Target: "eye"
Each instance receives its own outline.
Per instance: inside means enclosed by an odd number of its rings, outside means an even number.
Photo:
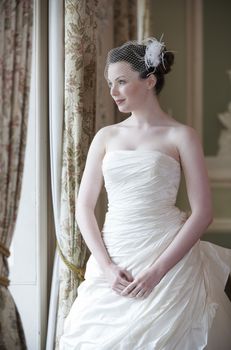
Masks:
[[[112,83],[110,82],[108,82],[108,87],[111,88],[112,87]]]
[[[121,79],[118,81],[120,85],[124,85],[126,82],[127,81]]]

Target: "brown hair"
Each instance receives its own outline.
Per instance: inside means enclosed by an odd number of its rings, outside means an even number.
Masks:
[[[153,73],[157,79],[155,87],[155,91],[158,96],[163,87],[165,82],[164,75],[171,71],[171,67],[174,62],[174,53],[167,51],[165,47],[162,52],[162,57],[161,61],[158,66],[154,69],[154,67],[146,68],[144,60],[140,60],[140,57],[144,57],[146,50],[146,46],[141,44],[135,44],[131,42],[131,43],[110,50],[108,54],[107,59],[106,67],[108,68],[109,64],[124,61],[130,64],[133,70],[139,72],[140,79],[146,79],[149,75]],[[107,70],[105,73],[107,74]]]

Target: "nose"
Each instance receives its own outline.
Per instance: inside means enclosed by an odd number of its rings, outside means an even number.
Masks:
[[[118,89],[116,85],[112,85],[110,91],[111,96],[117,96],[118,94]]]

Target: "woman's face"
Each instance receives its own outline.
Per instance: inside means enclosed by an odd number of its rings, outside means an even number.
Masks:
[[[145,103],[145,101],[147,94],[150,89],[147,88],[147,84],[146,79],[140,79],[137,71],[132,70],[130,64],[126,62],[117,62],[109,65],[108,70],[108,84],[110,89],[110,93],[112,97],[116,103],[120,111],[125,113],[132,112],[141,108],[143,103]]]

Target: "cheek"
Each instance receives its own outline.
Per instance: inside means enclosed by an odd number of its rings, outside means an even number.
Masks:
[[[129,97],[137,101],[144,98],[146,94],[146,91],[143,85],[141,86],[138,84],[136,85],[125,86],[124,91],[125,94]]]
[[[142,94],[142,88],[141,90],[140,86],[136,85],[125,85],[124,88],[124,94],[125,92],[127,96],[137,96],[141,94]]]

